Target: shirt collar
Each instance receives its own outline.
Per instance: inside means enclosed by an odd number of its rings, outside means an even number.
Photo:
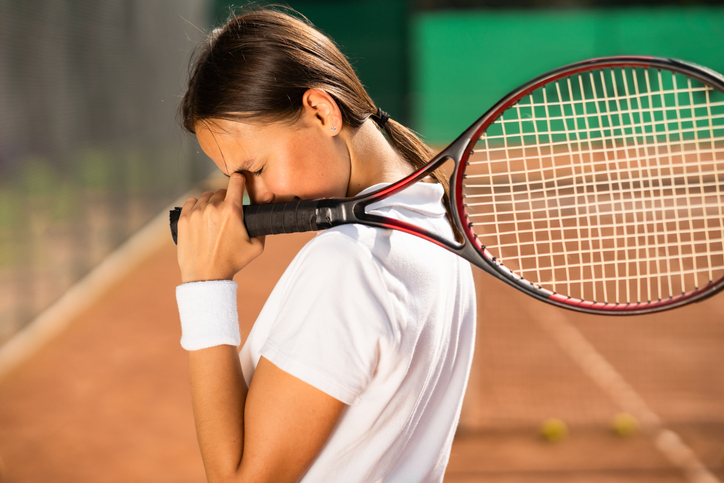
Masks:
[[[367,212],[392,208],[399,208],[423,214],[429,216],[444,216],[446,212],[442,200],[444,189],[439,183],[428,183],[420,181],[411,185],[399,192],[394,194],[383,200],[370,204],[367,209]],[[357,196],[371,193],[390,185],[390,183],[381,183],[368,187]]]

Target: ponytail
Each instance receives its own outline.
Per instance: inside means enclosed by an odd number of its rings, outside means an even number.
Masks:
[[[435,152],[421,140],[413,131],[401,124],[391,119],[384,123],[383,128],[387,135],[387,137],[395,149],[412,165],[414,169],[418,169],[424,165],[433,158]],[[452,227],[456,241],[461,242],[463,241],[462,237],[453,220],[453,215],[451,210],[449,184],[448,178],[442,170],[442,168],[438,168],[431,173],[431,177],[444,188],[443,201],[446,211],[446,216]]]

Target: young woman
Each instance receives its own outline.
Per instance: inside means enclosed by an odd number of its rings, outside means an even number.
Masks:
[[[176,289],[182,325],[182,345],[189,351],[192,397],[200,449],[209,481],[290,482],[401,482],[442,481],[459,415],[472,357],[475,321],[474,289],[469,263],[432,244],[405,233],[350,224],[321,232],[301,250],[274,289],[240,352],[234,275],[263,251],[264,238],[249,238],[242,222],[242,200],[245,189],[254,203],[351,196],[377,189],[410,173],[428,159],[431,152],[415,135],[376,107],[336,45],[306,22],[283,12],[259,8],[234,17],[202,46],[194,65],[182,106],[184,128],[195,134],[202,149],[229,178],[228,188],[186,200],[179,223],[178,257],[183,283]],[[446,187],[437,176],[373,206],[375,211],[426,227],[448,237],[453,236],[443,203]]]

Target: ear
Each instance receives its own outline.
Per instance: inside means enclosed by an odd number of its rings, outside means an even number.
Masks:
[[[317,88],[313,88],[306,91],[303,95],[303,102],[304,114],[312,122],[316,124],[331,136],[335,136],[341,131],[343,123],[341,112],[337,103],[332,96],[325,91]]]

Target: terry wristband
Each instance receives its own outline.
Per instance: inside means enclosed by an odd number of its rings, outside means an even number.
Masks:
[[[217,281],[192,282],[180,285],[176,289],[176,295],[182,329],[181,346],[188,351],[197,350],[220,345],[228,345],[239,346],[241,342],[238,323],[237,302],[236,297],[237,285],[235,281],[221,280]]]

